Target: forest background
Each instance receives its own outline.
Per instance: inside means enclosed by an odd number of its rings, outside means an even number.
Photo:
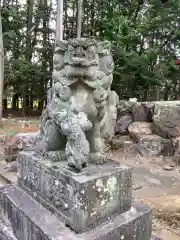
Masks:
[[[143,0],[84,0],[83,6],[82,37],[90,37],[94,36],[97,40],[108,40],[112,42],[112,51],[115,63],[114,79],[112,88],[117,92],[121,99],[127,99],[135,96],[139,101],[156,100],[175,100],[180,98],[180,67],[176,63],[180,50],[180,0],[170,0],[164,4],[159,0],[149,0],[148,2]],[[24,116],[42,111],[43,107],[46,103],[46,93],[48,88],[52,83],[53,55],[55,35],[55,26],[57,3],[55,0],[1,0],[3,41],[4,47],[4,83],[3,106],[4,112],[7,112],[9,107],[13,112],[21,112]],[[77,19],[77,0],[64,0],[64,39],[72,38],[76,37]]]

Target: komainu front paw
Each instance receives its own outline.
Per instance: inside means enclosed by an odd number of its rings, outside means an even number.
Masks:
[[[68,156],[68,163],[69,167],[73,168],[74,169],[78,172],[80,172],[83,168],[87,167],[87,160],[83,159],[84,160],[77,159],[79,160],[75,159],[75,158],[74,156],[70,156],[69,158]]]
[[[48,151],[46,155],[47,159],[53,162],[59,162],[67,160],[66,159],[65,151],[62,151],[59,150],[55,151]]]
[[[97,153],[90,153],[89,156],[89,160],[90,162],[98,165],[102,165],[106,163],[107,161],[107,156],[99,152],[95,152]]]

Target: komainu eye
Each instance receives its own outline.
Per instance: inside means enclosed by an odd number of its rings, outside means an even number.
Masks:
[[[73,51],[74,49],[72,45],[69,45],[68,49],[69,51]]]
[[[55,65],[61,64],[59,63],[61,62],[57,59],[54,59],[54,61],[53,61]]]
[[[95,47],[94,46],[90,46],[89,49],[90,52],[94,52],[95,51]]]

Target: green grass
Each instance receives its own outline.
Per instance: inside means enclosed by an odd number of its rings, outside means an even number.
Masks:
[[[5,133],[8,135],[13,135],[18,133],[18,131],[11,129],[12,130],[5,129]]]
[[[0,129],[0,135],[13,135],[18,133],[18,131],[11,129],[10,130],[2,127]]]

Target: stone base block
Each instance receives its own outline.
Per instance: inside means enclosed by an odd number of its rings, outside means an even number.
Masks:
[[[19,165],[18,184],[23,189],[40,203],[72,228],[78,233],[81,233],[93,228],[106,221],[113,216],[127,211],[131,208],[132,192],[132,169],[126,166],[123,166],[118,162],[110,160],[104,165],[90,165],[81,172],[79,173],[73,172],[68,168],[67,161],[53,163],[46,159],[41,159],[34,156],[32,152],[23,152],[19,154],[18,161]]]
[[[0,190],[0,217],[4,222],[0,221],[0,236],[5,237],[0,239],[5,240],[26,240],[24,239],[33,240],[91,240],[117,240],[121,239],[126,240],[151,240],[151,227],[152,221],[151,208],[145,206],[140,204],[133,204],[130,210],[115,217],[93,229],[81,234],[77,234],[57,218],[57,217],[47,210],[40,204],[32,198],[25,192],[17,186],[8,186]],[[11,226],[11,229],[8,227]]]

